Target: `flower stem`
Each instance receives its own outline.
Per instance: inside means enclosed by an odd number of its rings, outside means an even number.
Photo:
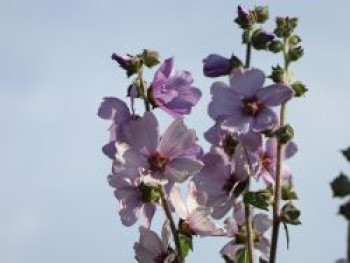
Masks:
[[[348,223],[348,229],[347,244],[347,260],[350,261],[350,220]]]
[[[173,236],[179,263],[181,263],[185,262],[182,254],[182,250],[181,248],[180,241],[177,229],[175,225],[173,217],[169,207],[168,202],[165,195],[165,191],[163,186],[160,186],[160,192],[161,202],[166,216],[169,221],[170,225],[170,228]]]
[[[285,146],[278,142],[277,149],[277,154],[276,173],[274,193],[273,210],[273,222],[272,229],[271,246],[269,263],[275,263],[276,261],[278,240],[279,235],[280,223],[280,211],[282,178],[281,177],[283,165],[283,154]],[[287,56],[289,47],[288,43],[288,39],[284,39],[284,48],[283,52],[284,58],[284,67],[285,73],[284,82],[289,85],[290,81],[289,64],[290,64]],[[282,103],[280,110],[280,126],[285,125],[286,113],[286,103]]]
[[[247,235],[247,243],[249,259],[249,263],[254,263],[254,257],[253,250],[254,246],[253,239],[252,233],[253,235],[252,222],[252,213],[250,205],[247,203],[245,203],[245,220]],[[251,43],[251,29],[248,29],[248,40],[246,46],[245,68],[249,68],[250,67],[251,57],[251,52],[252,48]],[[249,174],[246,185],[246,191],[249,192],[250,190],[250,179],[252,171],[252,169],[248,155],[247,151],[245,146],[243,145],[245,152],[248,164],[249,164]]]
[[[140,87],[141,95],[144,101],[145,111],[150,111],[150,104],[147,98],[147,90],[144,85],[143,74],[143,68],[141,68],[138,74],[138,76],[140,83]]]

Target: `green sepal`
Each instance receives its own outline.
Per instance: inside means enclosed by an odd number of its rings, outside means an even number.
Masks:
[[[193,246],[192,237],[184,234],[179,234],[179,237],[180,245],[183,257],[187,257],[190,251],[193,251]]]
[[[350,181],[349,177],[342,173],[340,173],[340,175],[333,180],[330,184],[333,192],[333,197],[336,197],[343,198],[349,195],[350,195]]]

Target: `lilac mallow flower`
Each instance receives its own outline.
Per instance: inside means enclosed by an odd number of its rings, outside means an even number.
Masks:
[[[170,200],[176,212],[180,218],[179,225],[179,229],[182,233],[190,236],[194,235],[205,236],[220,236],[224,235],[224,230],[216,225],[211,218],[212,209],[206,206],[206,196],[202,193],[198,193],[196,189],[195,185],[192,181],[189,185],[189,190],[185,203],[183,200],[180,193],[179,186],[175,185],[172,189],[170,193]]]
[[[165,60],[156,73],[150,89],[150,95],[152,103],[159,107],[166,112],[175,118],[180,118],[191,113],[191,107],[195,106],[201,97],[201,92],[199,89],[192,86],[193,80],[189,72],[175,69],[173,64],[174,64],[173,58]]]
[[[236,256],[239,251],[246,248],[246,242],[247,236],[245,224],[245,217],[244,206],[242,202],[238,202],[234,207],[233,216],[225,220],[225,226],[228,236],[234,239],[228,243],[224,246],[220,252],[224,256],[235,262]],[[268,239],[263,236],[266,231],[271,227],[271,221],[266,214],[259,213],[253,216],[253,231],[254,257],[267,261],[268,259],[270,245]]]
[[[248,177],[246,157],[241,146],[239,144],[234,154],[238,157],[231,159],[225,154],[219,151],[212,151],[205,155],[203,159],[204,165],[199,174],[195,176],[193,180],[195,183],[198,191],[205,193],[208,199],[207,205],[213,209],[212,217],[216,219],[222,218],[233,206],[237,197],[240,195],[245,188]],[[257,165],[257,161],[250,157],[254,168]]]
[[[294,94],[293,89],[283,84],[275,84],[262,88],[266,78],[264,72],[258,69],[250,68],[251,69],[237,68],[232,71],[229,86],[222,82],[216,82],[211,86],[212,101],[210,102],[208,110],[209,114],[214,120],[223,119],[222,125],[226,127],[234,127],[244,132],[251,130],[258,132],[273,129],[278,123],[277,114],[273,111],[271,107],[278,106],[292,98]]]
[[[146,112],[142,118],[128,122],[123,128],[123,132],[126,149],[121,157],[123,169],[131,170],[135,169],[139,171],[137,175],[149,175],[161,183],[165,183],[169,181],[174,182],[183,182],[189,177],[199,172],[203,165],[202,161],[196,159],[198,152],[198,145],[196,145],[196,138],[195,131],[187,128],[184,124],[183,120],[178,119],[172,122],[161,138],[158,132],[158,123],[156,118],[152,112]]]
[[[229,75],[232,69],[231,60],[220,55],[214,54],[210,54],[208,57],[203,60],[203,74],[208,77],[218,77],[222,76]]]
[[[148,229],[141,226],[139,230],[140,232],[140,237],[139,242],[134,243],[135,259],[140,263],[176,263],[176,255],[172,249],[168,246],[168,240],[161,240],[156,233]]]
[[[242,133],[234,128],[224,128],[219,120],[217,123],[204,133],[204,137],[208,142],[212,144],[212,147],[218,147],[222,148],[225,153],[229,156],[233,156],[236,148],[239,143],[242,143],[249,151],[254,152],[261,148],[262,144],[262,136],[260,133],[249,131],[246,133]]]
[[[102,150],[105,155],[112,159],[115,159],[116,151],[116,142],[122,140],[122,125],[129,121],[133,118],[125,102],[117,98],[111,97],[105,97],[98,110],[98,116],[103,119],[110,120],[112,121],[112,124],[109,128],[110,135],[109,142],[103,146]]]
[[[131,226],[136,223],[141,214],[146,218],[145,227],[150,227],[152,219],[156,210],[160,197],[159,189],[158,186],[149,183],[142,177],[134,178],[128,174],[129,170],[123,169],[117,171],[118,167],[113,166],[115,172],[108,176],[109,183],[115,190],[114,192],[116,197],[119,202],[120,206],[119,214],[123,225],[127,226]]]
[[[256,175],[257,179],[262,179],[266,185],[273,185],[275,180],[276,175],[277,153],[277,138],[271,138],[266,141],[265,148],[261,147],[258,151],[260,166],[259,170]],[[287,143],[284,148],[283,159],[288,159],[294,156],[298,149],[296,143],[292,142]],[[291,172],[289,168],[284,164],[282,168],[282,179],[286,182],[291,180]]]

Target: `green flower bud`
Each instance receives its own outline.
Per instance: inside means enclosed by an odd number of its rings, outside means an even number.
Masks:
[[[348,161],[350,162],[350,147],[349,147],[346,149],[341,151],[344,156],[347,160]]]
[[[269,206],[272,202],[273,196],[272,192],[268,189],[264,189],[266,190],[262,190],[255,192],[246,192],[244,195],[244,202],[250,204],[255,207],[268,211],[268,208]]]
[[[289,44],[293,46],[294,46],[298,45],[301,41],[301,38],[297,35],[293,34],[295,35],[290,36],[288,40]]]
[[[256,22],[261,24],[266,22],[269,18],[269,10],[268,6],[257,6],[253,11],[255,18]]]
[[[333,192],[333,196],[336,197],[343,198],[349,195],[350,195],[350,181],[349,177],[342,173],[340,173],[340,175],[333,180],[330,184]]]
[[[286,38],[290,37],[294,30],[297,26],[298,22],[298,19],[296,18],[284,17],[277,17],[276,20],[276,28],[274,31],[274,32],[278,37],[282,38]]]
[[[145,49],[142,54],[142,58],[144,63],[147,67],[151,68],[159,64],[159,53],[157,51]]]
[[[276,83],[283,83],[284,81],[285,71],[281,66],[277,65],[276,67],[272,67],[272,74],[268,77],[270,78]]]
[[[304,51],[302,47],[300,46],[296,46],[298,47],[291,48],[288,53],[288,57],[289,61],[296,61],[300,59],[304,54]]]
[[[282,200],[286,200],[284,201],[291,200],[297,200],[298,198],[297,194],[296,193],[294,188],[290,182],[288,182],[282,185]]]
[[[275,135],[277,139],[280,144],[285,144],[289,142],[289,141],[293,139],[294,135],[294,131],[292,127],[288,124],[287,124],[280,127],[275,131]]]
[[[274,53],[278,53],[282,51],[284,47],[283,43],[279,40],[275,40],[271,42],[268,47],[269,50]]]
[[[300,219],[299,219],[301,214],[300,210],[299,210],[290,202],[289,202],[285,205],[284,205],[281,211],[281,216],[280,218],[283,223],[294,225],[298,225],[301,224]]]
[[[139,187],[138,187],[141,194],[141,197],[144,202],[156,203],[159,201],[160,197],[160,190],[158,186],[150,185],[148,185],[142,182],[143,183],[140,183]]]
[[[305,85],[301,82],[299,81],[295,81],[297,82],[294,82],[291,86],[295,92],[295,97],[300,97],[304,95],[308,90]]]
[[[186,258],[189,253],[189,252],[193,250],[193,246],[192,237],[187,235],[181,234],[179,234],[180,247],[182,252],[182,255]]]

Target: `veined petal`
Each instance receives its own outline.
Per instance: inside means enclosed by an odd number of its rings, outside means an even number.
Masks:
[[[203,166],[203,163],[200,161],[195,159],[183,157],[179,157],[174,159],[168,163],[165,174],[171,179],[172,179],[178,182],[181,182],[185,180],[189,177],[194,175],[194,174],[198,173]]]
[[[179,119],[172,122],[172,123],[165,132],[161,138],[160,142],[158,146],[158,151],[162,156],[170,159],[175,158],[183,154],[194,144],[196,140],[196,136],[194,131],[187,128],[182,120]]]
[[[266,107],[259,112],[254,121],[252,124],[252,127],[251,127],[253,131],[259,132],[272,129],[278,125],[278,119],[276,113],[271,109]]]
[[[169,198],[175,210],[175,211],[181,219],[185,220],[188,218],[189,214],[187,210],[186,206],[181,196],[179,187],[178,185],[174,185],[171,190],[170,193]]]
[[[259,234],[263,234],[265,232],[270,228],[272,224],[272,220],[269,219],[268,215],[259,213],[261,214],[258,214],[254,215],[253,220],[253,225],[256,231],[258,231]]]

